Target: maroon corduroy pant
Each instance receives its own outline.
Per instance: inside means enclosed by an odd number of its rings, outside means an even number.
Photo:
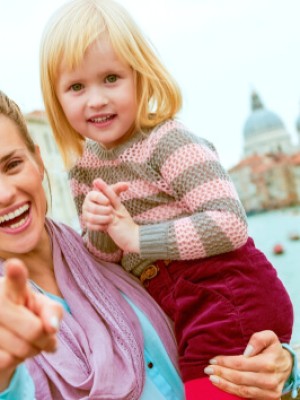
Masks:
[[[144,283],[147,290],[174,322],[179,354],[179,365],[182,377],[184,382],[206,376],[203,371],[209,360],[218,355],[235,355],[242,354],[252,333],[264,330],[273,330],[282,342],[289,342],[291,337],[293,321],[293,310],[289,296],[275,270],[263,253],[256,249],[253,241],[250,237],[246,244],[237,250],[208,258],[184,261],[173,261],[167,265],[163,260],[155,263],[159,268],[159,272],[156,277]]]

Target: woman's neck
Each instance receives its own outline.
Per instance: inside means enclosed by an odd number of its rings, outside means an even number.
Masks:
[[[36,252],[32,252],[26,262],[24,258],[24,260],[28,266],[29,274],[29,278],[37,285],[45,291],[61,297],[61,293],[59,289],[57,284],[54,270],[53,257],[52,243],[48,234],[47,235],[48,240],[44,240],[40,247]]]
[[[26,266],[28,270],[29,279],[44,290],[48,292],[56,295],[61,296],[56,280],[55,276],[53,260],[52,242],[50,237],[46,229],[44,230],[38,244],[34,249],[27,253],[10,255],[10,257],[14,257],[18,258],[22,260]]]

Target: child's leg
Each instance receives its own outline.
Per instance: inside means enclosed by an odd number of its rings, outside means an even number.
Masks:
[[[147,282],[147,290],[168,315],[173,319],[178,347],[179,359],[179,367],[183,381],[188,382],[207,377],[203,370],[209,364],[209,360],[217,355],[235,355],[242,354],[252,333],[267,329],[272,330],[277,334],[281,342],[288,342],[291,336],[293,317],[293,312],[290,299],[275,270],[264,256],[254,246],[253,242],[249,238],[247,244],[238,250],[201,260],[173,261],[167,265],[162,261],[156,263],[159,267],[159,272],[157,276]],[[212,400],[217,398],[213,395]]]
[[[243,399],[243,398],[227,393],[221,390],[216,387],[210,382],[209,378],[198,378],[200,379],[195,379],[184,383],[185,393],[186,400],[239,400]]]

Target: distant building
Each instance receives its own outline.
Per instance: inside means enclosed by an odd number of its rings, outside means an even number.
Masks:
[[[290,136],[280,118],[273,112],[266,109],[263,105],[257,93],[253,93],[251,97],[251,112],[244,125],[244,154],[242,160],[236,165],[229,170],[231,176],[235,185],[241,200],[247,212],[252,212],[289,206],[300,204],[300,115],[296,122],[297,131],[299,136],[297,145],[293,144]]]
[[[76,211],[69,187],[67,176],[64,166],[52,134],[50,126],[48,122],[44,111],[34,111],[25,115],[28,128],[35,142],[40,148],[41,153],[45,166],[50,178],[51,195],[47,182],[46,175],[44,181],[44,186],[47,194],[48,202],[48,215],[52,217],[53,219],[67,224],[75,229],[79,230],[79,224]]]
[[[251,112],[245,123],[243,132],[244,136],[244,155],[245,157],[256,154],[279,153],[291,153],[293,150],[293,146],[291,142],[291,138],[280,118],[273,112],[264,107],[259,97],[256,93],[252,93]]]

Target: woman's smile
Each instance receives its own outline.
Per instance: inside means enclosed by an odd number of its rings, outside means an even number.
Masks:
[[[8,233],[18,233],[24,230],[27,226],[29,221],[30,211],[30,204],[29,202],[18,207],[14,210],[8,213],[0,215],[0,230],[5,232]]]

